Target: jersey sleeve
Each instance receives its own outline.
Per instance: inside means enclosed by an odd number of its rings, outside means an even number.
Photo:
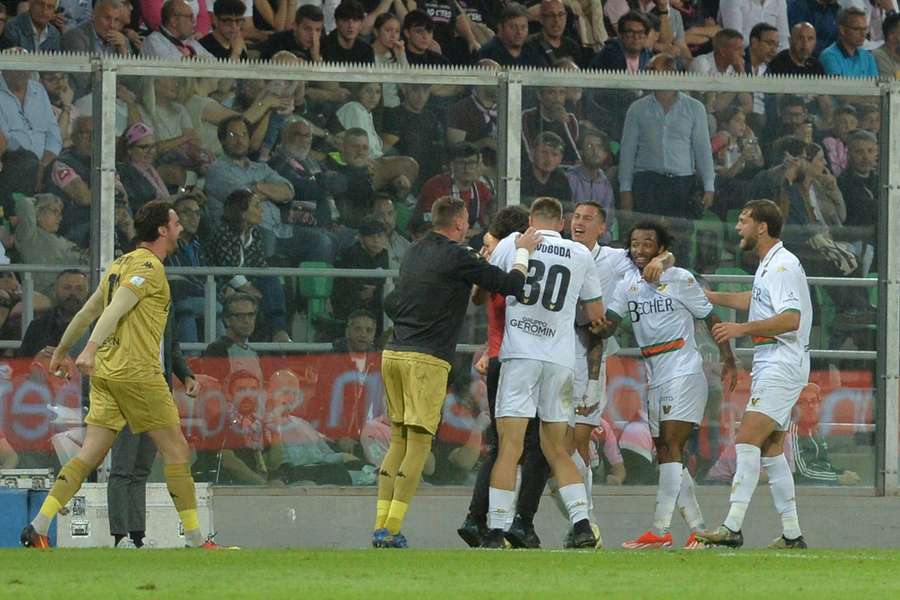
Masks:
[[[607,311],[612,313],[621,320],[624,320],[626,312],[626,306],[625,293],[628,285],[627,281],[620,281],[617,285],[611,297],[606,299],[606,307]]]
[[[608,258],[612,272],[618,277],[621,278],[628,274],[634,267],[626,249],[615,249],[609,252]]]
[[[595,264],[589,253],[584,253],[581,261],[585,276],[579,295],[580,300],[585,303],[603,299],[603,293],[601,279],[599,275]]]
[[[678,284],[677,288],[678,292],[678,299],[696,319],[704,319],[712,312],[713,307],[705,293],[694,276],[687,272],[683,272],[679,276]]]
[[[117,286],[126,287],[136,295],[139,301],[161,289],[166,281],[163,267],[159,262],[137,260],[121,271],[118,276]],[[114,283],[110,279],[109,284]]]
[[[768,283],[769,293],[772,305],[776,314],[792,311],[800,313],[802,309],[801,298],[802,298],[801,287],[806,285],[805,279],[796,267],[784,265],[778,265],[771,273]]]
[[[515,242],[519,234],[518,232],[514,232],[499,242],[490,257],[490,263],[505,271],[512,269],[515,259],[516,249]]]

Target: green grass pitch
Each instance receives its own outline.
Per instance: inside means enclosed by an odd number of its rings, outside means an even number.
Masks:
[[[556,598],[564,600],[583,598],[765,598],[770,599],[823,598],[900,598],[900,551],[868,550],[787,552],[763,551],[573,551],[398,550],[240,550],[224,551],[172,550],[56,549],[45,551],[0,549],[0,599],[71,598],[79,600],[114,599],[161,599],[165,600],[315,598]]]

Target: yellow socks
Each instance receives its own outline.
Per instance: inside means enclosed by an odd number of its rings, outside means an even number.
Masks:
[[[394,490],[396,474],[404,458],[406,451],[406,431],[401,423],[391,423],[391,443],[379,469],[378,476],[378,493],[376,507],[375,530],[383,528],[388,517]]]
[[[425,430],[418,428],[407,428],[407,440],[406,451],[402,462],[397,472],[394,484],[393,496],[385,526],[391,534],[396,534],[401,530],[404,518],[410,502],[414,496],[425,464],[430,454],[433,436]]]
[[[76,457],[67,462],[62,468],[47,497],[43,503],[38,514],[32,522],[35,529],[40,535],[46,536],[53,519],[62,507],[66,505],[80,488],[84,480],[92,472],[93,468],[84,463]]]
[[[165,464],[164,473],[168,490],[184,527],[186,540],[190,546],[199,546],[203,541],[198,516],[194,482],[187,462],[177,464]]]

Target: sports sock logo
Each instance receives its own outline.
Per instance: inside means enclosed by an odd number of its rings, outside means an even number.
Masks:
[[[382,468],[379,472],[379,476],[390,478],[391,476],[391,474],[385,470],[383,469]]]
[[[395,476],[398,478],[406,478],[406,476],[402,471],[398,471],[397,475]]]

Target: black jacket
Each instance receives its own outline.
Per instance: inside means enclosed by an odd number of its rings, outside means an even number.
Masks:
[[[394,323],[393,335],[386,348],[391,350],[429,354],[452,363],[458,336],[469,301],[472,286],[477,285],[489,291],[509,295],[520,295],[526,278],[518,269],[507,273],[485,261],[470,248],[457,243],[436,232],[430,232],[409,248],[401,264],[399,281],[396,288],[385,300],[385,310]]]

